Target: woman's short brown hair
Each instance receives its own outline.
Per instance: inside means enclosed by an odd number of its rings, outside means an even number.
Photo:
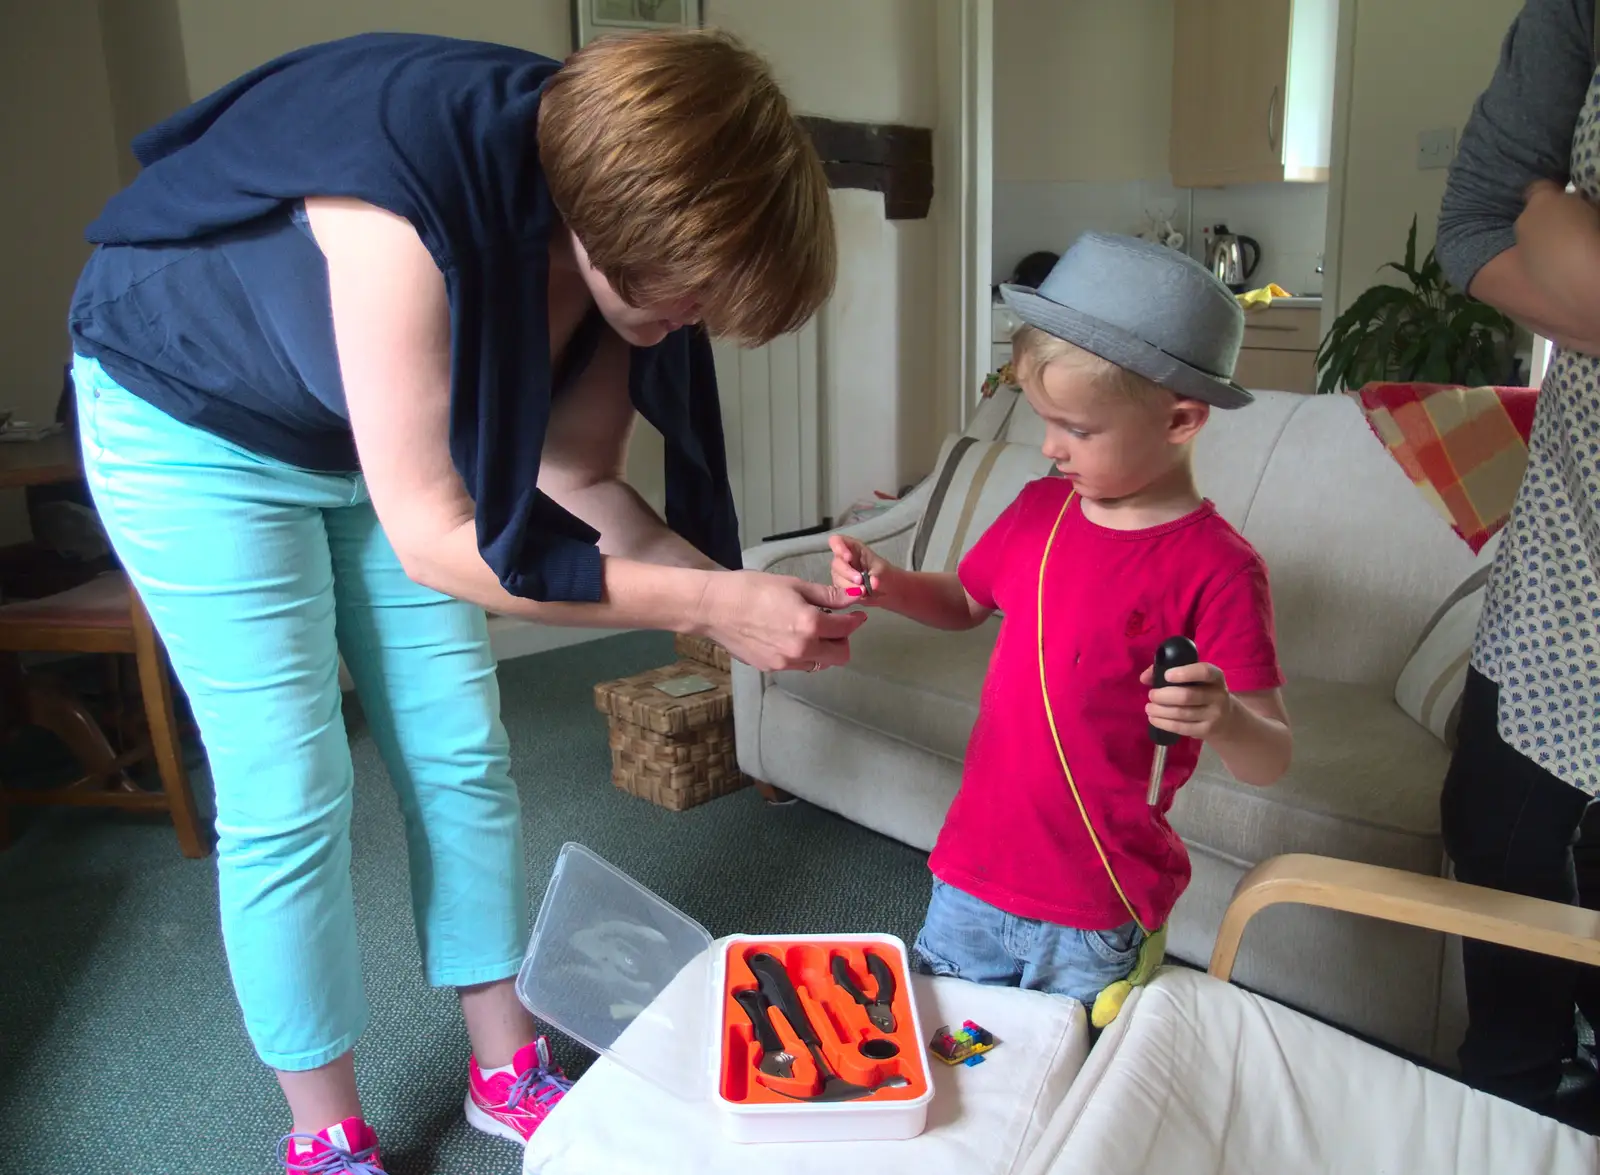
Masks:
[[[836,268],[836,243],[827,183],[820,161],[764,61],[724,32],[690,30],[622,35],[600,39],[571,55],[545,88],[538,123],[538,148],[554,202],[594,264],[626,301],[635,306],[693,299],[711,331],[757,345],[798,328],[813,316],[832,291]]]

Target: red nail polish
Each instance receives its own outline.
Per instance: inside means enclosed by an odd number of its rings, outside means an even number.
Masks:
[[[846,589],[846,595],[853,597],[858,597],[862,595],[862,589],[859,587],[850,587]]]

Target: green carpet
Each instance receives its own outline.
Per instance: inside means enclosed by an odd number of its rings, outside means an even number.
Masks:
[[[0,1173],[213,1175],[278,1172],[272,1149],[288,1120],[276,1083],[254,1056],[235,1007],[218,930],[214,862],[183,860],[167,822],[124,815],[54,809],[14,813],[16,842],[0,855]],[[562,843],[580,841],[719,934],[882,931],[911,939],[928,894],[924,855],[804,804],[770,808],[750,789],[681,814],[668,813],[611,787],[604,718],[592,708],[592,684],[668,662],[671,638],[639,633],[509,662],[502,668],[503,709],[521,792],[535,910]],[[521,1170],[517,1147],[473,1132],[461,1119],[467,1045],[453,994],[424,986],[411,923],[401,821],[375,748],[357,725],[351,738],[356,771],[353,884],[373,1022],[355,1055],[367,1116],[379,1131],[388,1169],[401,1175],[498,1175]],[[557,1038],[556,1053],[573,1073],[589,1062],[582,1046]],[[196,763],[196,792],[209,808],[208,779]]]

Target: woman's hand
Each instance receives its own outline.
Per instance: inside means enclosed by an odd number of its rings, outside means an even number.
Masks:
[[[811,670],[848,663],[849,657],[848,638],[868,619],[863,612],[835,613],[824,610],[846,607],[851,601],[837,588],[789,577],[748,571],[711,573],[699,605],[697,631],[724,646],[733,657],[762,671]]]
[[[1537,201],[1553,196],[1560,197],[1568,194],[1565,186],[1553,179],[1541,178],[1531,183],[1525,193],[1525,205],[1532,205]]]
[[[831,571],[834,588],[850,604],[886,608],[919,623],[944,630],[961,631],[973,628],[991,616],[994,610],[979,604],[969,596],[957,574],[909,571],[895,566],[855,538],[835,533],[828,539],[833,556]],[[870,584],[871,596],[863,587]]]
[[[1150,691],[1147,716],[1154,726],[1190,738],[1205,740],[1226,726],[1232,716],[1235,702],[1227,687],[1223,671],[1213,664],[1198,663],[1169,669],[1166,674],[1167,686]],[[1153,667],[1145,670],[1140,680],[1148,686],[1153,684]]]
[[[1524,209],[1515,224],[1516,250],[1527,277],[1553,308],[1548,316],[1559,328],[1552,337],[1564,345],[1591,353],[1600,315],[1600,255],[1600,211],[1583,196],[1547,179],[1530,184]]]
[[[1596,212],[1579,193],[1566,191],[1564,186],[1554,180],[1540,179],[1531,184],[1526,191],[1524,207],[1515,224],[1517,242],[1536,260],[1549,260],[1553,252],[1573,246],[1573,237],[1596,223]]]
[[[884,590],[884,573],[894,568],[859,540],[840,534],[834,534],[829,537],[829,545],[834,557],[831,566],[832,583],[855,603],[871,606],[881,603]],[[870,586],[871,595],[863,589],[864,582]]]
[[[1292,736],[1280,689],[1234,694],[1228,689],[1223,671],[1214,664],[1200,663],[1167,670],[1168,686],[1150,691],[1147,707],[1148,718],[1155,727],[1207,742],[1238,781],[1254,786],[1270,786],[1286,773],[1292,756]],[[1153,685],[1153,667],[1141,675],[1142,684]]]

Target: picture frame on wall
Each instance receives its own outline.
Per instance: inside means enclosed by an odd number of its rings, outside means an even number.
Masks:
[[[701,27],[703,0],[573,0],[574,38],[577,47],[581,48],[597,37],[634,30],[645,30]]]

